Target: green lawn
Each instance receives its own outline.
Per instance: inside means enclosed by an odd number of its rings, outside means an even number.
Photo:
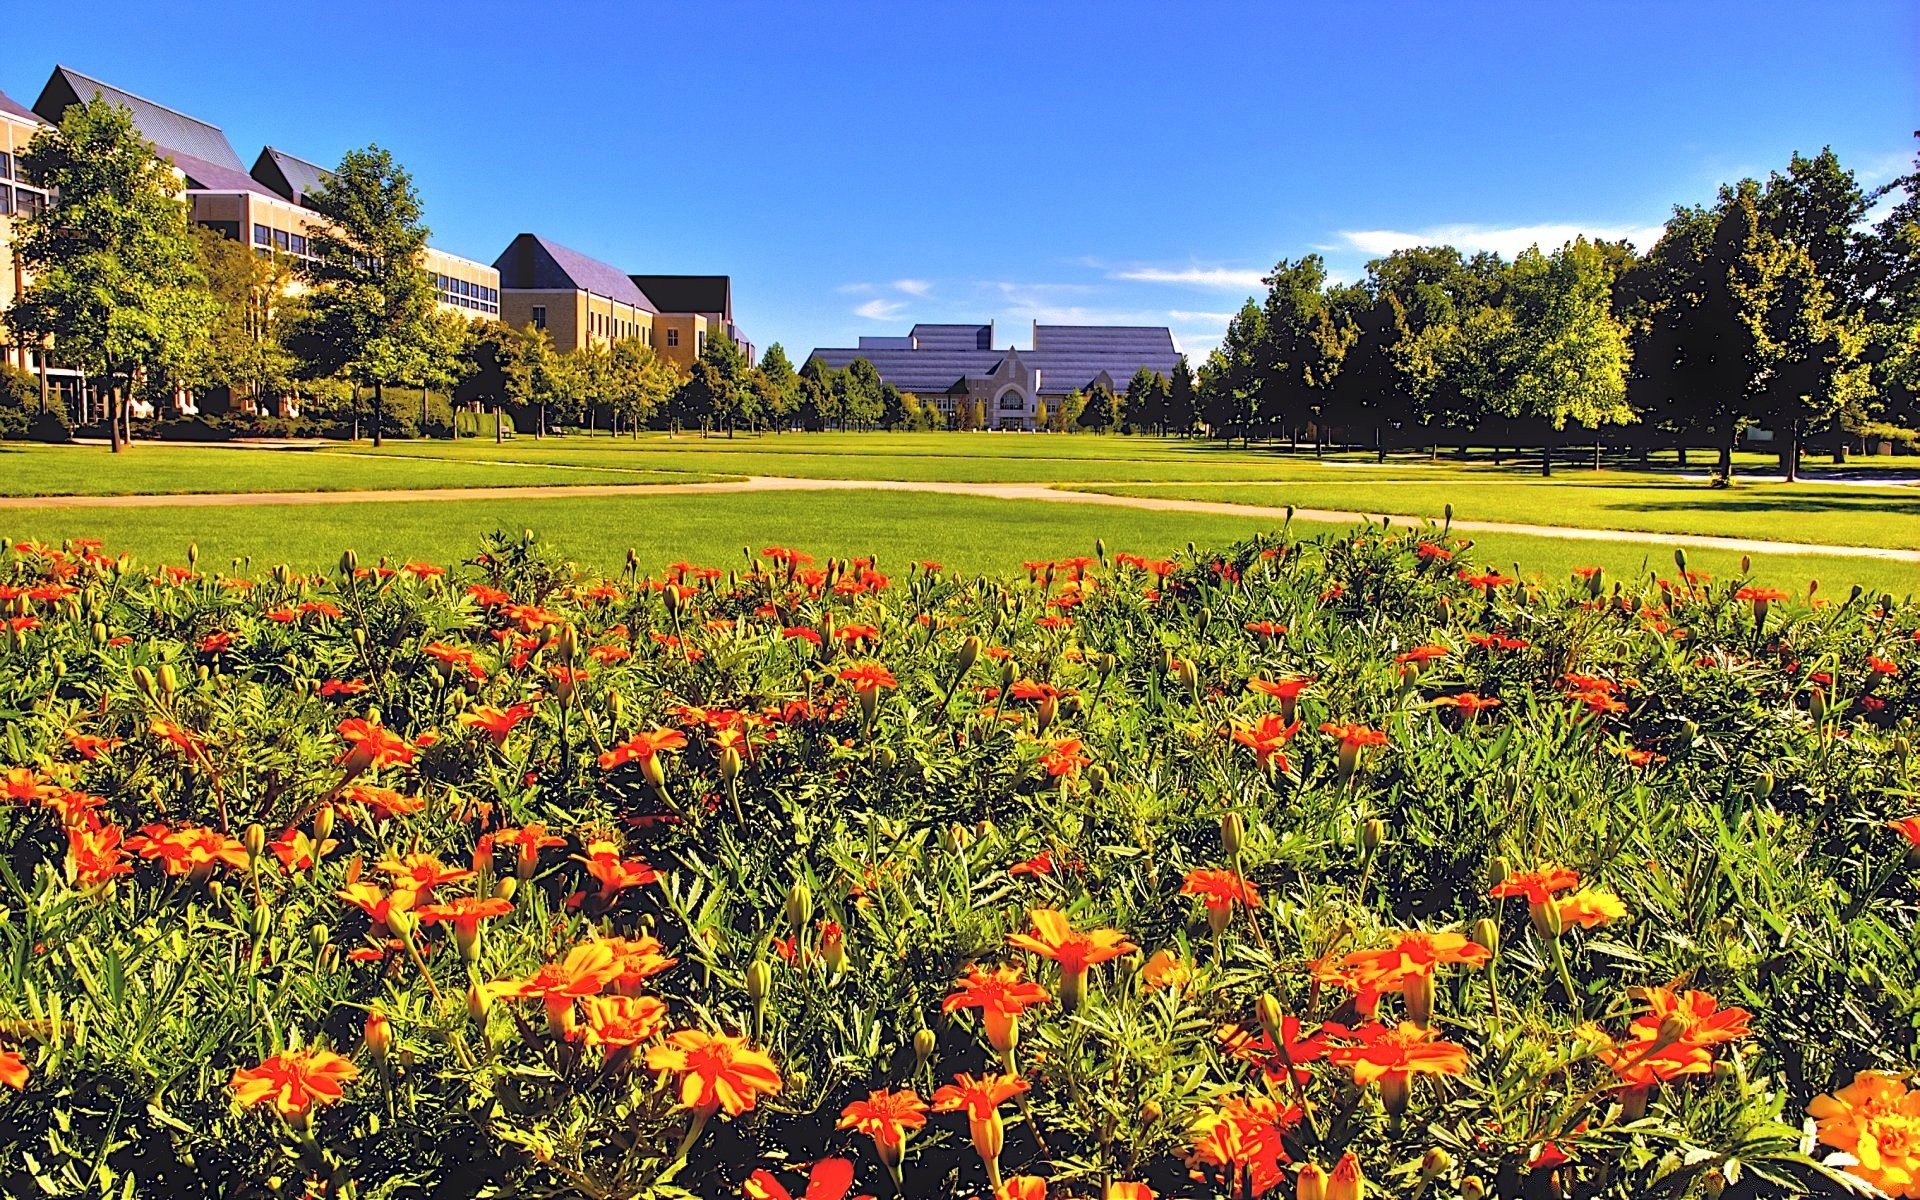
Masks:
[[[367,490],[573,484],[636,484],[699,481],[724,477],[710,474],[666,473],[648,464],[634,463],[624,467],[529,466],[474,457],[431,459],[398,455],[363,456],[336,449],[267,450],[168,444],[138,444],[119,456],[102,446],[58,446],[0,443],[0,495],[95,495]]]
[[[1104,493],[1441,518],[1448,503],[1460,519],[1688,534],[1706,534],[1821,544],[1920,549],[1920,488],[1811,483],[1784,484],[1743,481],[1726,491],[1655,476],[1608,472],[1563,472],[1550,481],[1456,476],[1445,482],[1394,480],[1360,482],[1243,483],[1230,485],[1112,486],[1084,489]]]
[[[257,565],[286,561],[310,569],[327,568],[350,545],[368,562],[380,556],[449,562],[471,556],[481,535],[496,528],[533,529],[591,570],[617,572],[630,545],[649,570],[683,557],[726,566],[743,548],[786,543],[816,555],[877,554],[884,570],[928,557],[967,572],[1013,573],[1024,560],[1091,552],[1096,537],[1112,548],[1166,556],[1188,544],[1215,545],[1273,526],[1264,519],[1081,507],[1040,501],[1010,501],[925,494],[861,492],[670,495],[636,489],[632,497],[248,506],[185,509],[21,510],[0,513],[0,531],[12,540],[99,537],[149,563],[182,560],[189,542],[200,545],[203,565],[250,557]],[[1579,563],[1601,565],[1617,576],[1649,569],[1672,574],[1671,549],[1502,535],[1478,538],[1478,557],[1506,569],[1517,561],[1526,573],[1557,577]],[[1774,585],[1799,588],[1816,576],[1831,590],[1856,582],[1877,591],[1912,592],[1917,573],[1909,564],[1788,553],[1754,558],[1754,575]],[[1692,567],[1724,577],[1737,573],[1737,554],[1700,551],[1689,555]],[[1321,533],[1337,527],[1296,524],[1297,533]]]

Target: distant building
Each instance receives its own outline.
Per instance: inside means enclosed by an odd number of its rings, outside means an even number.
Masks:
[[[0,315],[8,308],[30,280],[13,251],[15,217],[43,211],[48,202],[48,192],[27,182],[18,165],[18,156],[46,123],[31,110],[0,93]],[[41,351],[12,344],[11,339],[0,338],[0,359],[22,370],[41,371]],[[47,364],[48,388],[70,398],[78,379],[72,372],[56,369]]]
[[[984,404],[989,429],[1032,430],[1040,401],[1052,407],[1074,391],[1086,392],[1099,383],[1121,393],[1141,367],[1170,376],[1180,353],[1167,327],[1041,325],[1033,324],[1032,349],[993,348],[994,325],[920,324],[903,337],[862,337],[854,348],[816,348],[810,356],[839,369],[862,357],[872,363],[883,381],[934,405],[953,422],[977,400]]]
[[[706,338],[716,330],[732,340],[750,364],[755,360],[754,348],[734,323],[729,275],[631,275],[631,279],[650,300],[657,312],[654,322],[656,346],[660,353],[682,367],[689,368],[705,347]]]
[[[193,222],[264,253],[280,253],[297,259],[310,258],[309,240],[321,220],[311,209],[310,196],[329,176],[327,169],[272,147],[263,148],[249,173],[220,128],[64,67],[56,67],[35,105],[37,115],[56,124],[68,108],[98,95],[131,111],[138,130],[181,175]],[[434,279],[439,306],[468,317],[497,317],[497,273],[486,265],[429,246],[421,264]]]
[[[500,280],[500,319],[512,326],[547,329],[556,349],[563,352],[630,339],[655,346],[656,307],[627,274],[608,264],[535,234],[522,232],[493,263]]]

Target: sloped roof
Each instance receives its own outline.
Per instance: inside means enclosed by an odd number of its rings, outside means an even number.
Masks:
[[[246,177],[246,169],[220,128],[62,66],[56,67],[33,107],[34,112],[49,123],[59,123],[68,108],[92,99],[96,92],[106,100],[130,109],[140,134],[185,171],[184,157]]]
[[[36,113],[0,92],[0,111],[39,124],[44,122]]]
[[[307,206],[306,196],[322,187],[332,175],[328,169],[269,146],[262,149],[251,171],[251,177],[278,195],[296,204]]]
[[[831,367],[842,370],[857,358],[864,358],[873,364],[883,380],[902,390],[925,394],[939,394],[961,387],[966,378],[982,378],[993,374],[1006,356],[1006,351],[968,349],[964,350],[817,348],[808,358],[817,357]]]
[[[515,238],[492,265],[500,272],[502,290],[586,291],[611,298],[649,312],[659,311],[628,275],[605,263],[532,233],[522,233]]]
[[[664,313],[720,313],[726,321],[731,321],[730,277],[725,275],[630,275],[630,279],[652,302],[657,311]]]
[[[208,162],[177,151],[164,154],[186,177],[186,185],[189,189],[219,192],[251,192],[263,195],[273,195],[270,191],[246,173]]]
[[[992,348],[992,325],[958,324],[915,324],[908,335],[920,350],[988,350]]]

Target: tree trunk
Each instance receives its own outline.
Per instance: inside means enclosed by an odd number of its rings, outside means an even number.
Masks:
[[[1730,481],[1732,469],[1732,455],[1737,433],[1730,424],[1719,450],[1718,471],[1721,476]]]
[[[117,454],[124,451],[119,413],[121,390],[117,385],[110,388],[107,412],[111,451]]]
[[[40,412],[44,416],[48,410],[49,392],[49,385],[47,367],[47,354],[43,346],[38,356],[40,395]]]
[[[1684,442],[1677,446],[1678,465],[1682,470],[1688,467],[1688,449]]]
[[[1786,422],[1786,443],[1782,452],[1783,474],[1787,483],[1799,482],[1799,474],[1801,439],[1801,423],[1797,414]]]
[[[383,445],[384,387],[384,382],[376,381],[374,389],[372,421],[373,441],[373,447],[377,449]]]
[[[1550,431],[1543,438],[1541,457],[1541,477],[1552,477],[1554,439]]]
[[[497,403],[494,407],[494,413],[496,429],[496,444],[502,444],[504,440],[504,431],[502,409]]]
[[[547,405],[543,399],[538,406],[536,433],[536,439],[543,439],[547,431]]]
[[[1602,448],[1602,442],[1597,438],[1593,447],[1593,470],[1597,472],[1601,470]]]
[[[418,434],[423,439],[428,436],[428,403],[429,389],[423,385],[421,392],[420,416]]]
[[[1382,427],[1377,423],[1374,430],[1375,436],[1376,463],[1385,464],[1385,453]]]

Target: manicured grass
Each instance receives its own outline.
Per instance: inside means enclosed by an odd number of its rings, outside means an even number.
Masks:
[[[366,490],[584,484],[643,484],[657,482],[698,482],[722,476],[676,472],[666,475],[647,464],[633,463],[622,469],[524,465],[479,457],[435,459],[401,456],[365,456],[344,450],[276,450],[140,443],[119,456],[99,445],[58,446],[0,443],[0,495],[105,495]]]
[[[1741,482],[1731,489],[1715,490],[1702,483],[1676,483],[1656,476],[1568,472],[1548,480],[1456,478],[1448,482],[1381,481],[1362,483],[1319,482],[1152,487],[1106,486],[1093,489],[1103,493],[1441,518],[1448,504],[1460,519],[1688,534],[1705,534],[1836,545],[1920,548],[1920,489],[1802,482],[1795,484]]]
[[[16,511],[0,513],[0,534],[51,542],[71,537],[98,537],[148,563],[181,561],[190,542],[199,544],[204,565],[251,557],[257,565],[285,561],[309,569],[327,569],[349,545],[368,561],[384,556],[450,561],[471,556],[478,539],[490,530],[531,528],[589,569],[614,573],[631,545],[649,570],[682,558],[723,565],[737,561],[742,548],[787,544],[818,556],[876,554],[886,571],[929,556],[959,571],[1011,574],[1026,560],[1090,553],[1097,537],[1111,549],[1169,556],[1191,543],[1214,547],[1274,525],[1266,519],[1082,507],[1059,503],[915,494],[862,492],[665,495],[636,490],[632,497],[244,506],[228,508]],[[1489,534],[1476,539],[1476,558],[1507,570],[1517,561],[1526,574],[1557,579],[1576,565],[1601,565],[1616,577],[1651,570],[1671,576],[1674,556],[1669,548]],[[1817,555],[1755,555],[1752,574],[1771,585],[1800,589],[1817,577],[1832,591],[1854,583],[1904,597],[1920,575],[1908,564]],[[1738,554],[1697,550],[1689,555],[1690,567],[1725,578],[1738,574]],[[1310,536],[1345,528],[1295,523],[1295,532]]]

